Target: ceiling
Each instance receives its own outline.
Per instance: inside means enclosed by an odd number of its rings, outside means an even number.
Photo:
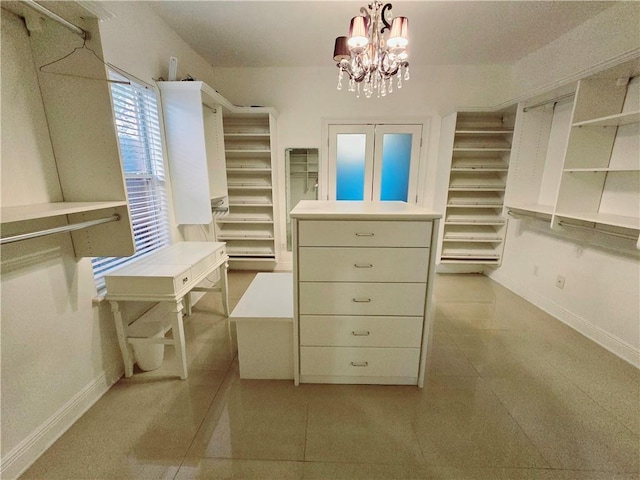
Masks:
[[[148,3],[176,32],[214,67],[305,67],[333,65],[333,45],[335,37],[347,34],[349,22],[369,0],[315,1],[306,0],[290,1],[215,1],[153,1]],[[512,64],[612,6],[616,2],[580,1],[414,1],[393,1],[393,15],[409,17],[410,33],[410,64],[417,65]]]

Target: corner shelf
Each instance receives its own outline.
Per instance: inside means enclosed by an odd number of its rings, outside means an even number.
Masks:
[[[537,99],[530,100],[537,108],[524,108],[519,116],[518,143],[514,150],[515,167],[513,178],[509,177],[507,193],[507,210],[516,215],[536,217],[547,222],[552,230],[569,233],[570,228],[633,240],[635,245],[617,242],[623,250],[640,249],[640,120],[640,57],[582,79],[572,89],[576,92],[571,101],[550,102],[554,107],[540,107],[545,104]],[[607,239],[585,235],[574,237],[607,246]]]

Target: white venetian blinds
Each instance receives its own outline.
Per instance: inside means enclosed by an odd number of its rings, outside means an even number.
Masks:
[[[131,257],[100,257],[92,259],[92,263],[97,289],[104,288],[104,275],[110,271],[154,250],[170,243],[165,177],[158,108],[155,90],[136,83],[110,70],[110,79],[130,81],[130,85],[111,83],[111,92],[121,160],[124,173],[135,241],[136,253]]]

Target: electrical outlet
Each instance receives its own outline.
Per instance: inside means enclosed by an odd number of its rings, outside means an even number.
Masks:
[[[556,281],[556,287],[563,289],[565,284],[565,277],[560,275],[558,275]]]

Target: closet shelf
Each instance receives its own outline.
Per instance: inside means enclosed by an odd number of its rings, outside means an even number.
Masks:
[[[127,205],[127,201],[105,201],[103,202],[58,202],[2,207],[0,209],[0,219],[2,224],[7,223],[39,219],[72,214],[80,213],[118,207]]]
[[[231,200],[229,202],[229,206],[240,207],[272,207],[274,203],[268,202],[243,201]]]
[[[608,172],[612,173],[619,172],[640,172],[640,165],[635,168],[609,168],[605,167],[589,168],[574,168],[564,169],[563,172],[569,173],[594,172],[592,173],[603,172]]]
[[[249,174],[254,173],[270,173],[272,168],[263,167],[261,166],[248,165],[244,166],[235,166],[226,168],[227,173]]]
[[[638,123],[640,123],[640,111],[635,111],[631,112],[627,112],[593,119],[579,122],[572,124],[573,127],[614,127]]]
[[[258,132],[227,132],[229,133],[224,133],[224,137],[232,139],[237,138],[245,140],[254,138],[259,139],[270,138],[270,133]]]
[[[269,190],[269,192],[272,188],[272,186],[270,185],[244,184],[235,184],[229,183],[228,185],[228,189],[231,190]]]
[[[258,235],[240,234],[231,234],[229,235],[219,234],[218,237],[219,240],[227,241],[228,240],[244,240],[273,241],[274,237],[271,235],[266,235],[262,236]]]
[[[457,203],[451,202],[447,204],[447,208],[502,208],[502,203],[498,201],[492,203],[484,201],[479,201],[474,203]]]
[[[509,205],[505,205],[508,210],[514,210],[516,215],[519,212],[531,213],[536,214],[541,214],[547,216],[553,215],[554,207],[549,205],[531,204],[513,204]]]
[[[503,241],[503,238],[499,236],[490,237],[476,236],[478,237],[470,236],[461,237],[449,235],[445,235],[443,239],[446,242],[457,242],[461,243],[472,242],[499,243]]]
[[[469,129],[458,129],[454,131],[456,135],[460,134],[465,135],[493,135],[512,134],[514,129],[507,129],[485,128],[471,128]]]
[[[510,152],[510,147],[454,147],[453,150],[455,152]]]

